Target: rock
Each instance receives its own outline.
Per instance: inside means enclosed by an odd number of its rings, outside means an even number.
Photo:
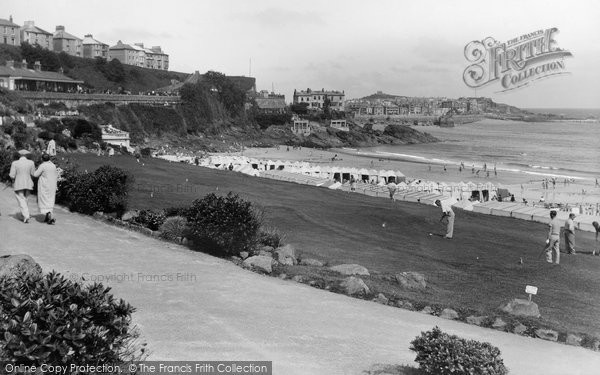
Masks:
[[[357,264],[340,264],[342,265],[338,265],[334,266],[328,268],[331,270],[340,273],[344,275],[357,275],[368,276],[370,275],[368,270],[364,267]]]
[[[379,293],[376,298],[375,298],[371,301],[385,305],[386,305],[389,303],[389,299],[382,293]]]
[[[403,288],[410,289],[426,289],[426,281],[424,275],[416,272],[404,272],[395,275],[397,281]]]
[[[244,267],[271,274],[272,270],[272,264],[273,260],[271,257],[263,256],[257,255],[259,256],[253,256],[248,258],[244,260],[242,264]]]
[[[458,313],[454,310],[449,308],[447,308],[443,310],[439,316],[441,318],[452,320],[455,320],[459,318],[459,317]]]
[[[240,265],[242,263],[242,259],[239,257],[235,256],[231,256],[230,258],[232,262],[236,264],[236,265]]]
[[[341,286],[345,293],[351,295],[365,295],[370,293],[369,287],[365,284],[363,280],[357,277],[351,276],[341,281]]]
[[[187,245],[189,244],[189,240],[188,239],[184,237],[184,238],[181,239],[181,244],[183,245]]]
[[[257,256],[260,256],[272,258],[273,254],[270,252],[262,250],[260,250],[257,254]]]
[[[492,328],[499,330],[504,330],[507,324],[507,323],[503,321],[500,317],[497,317],[493,323],[492,326]]]
[[[277,255],[277,257],[290,257],[296,259],[296,257],[295,250],[293,246],[288,244],[282,247],[276,248],[275,252]]]
[[[555,343],[558,339],[558,334],[556,331],[548,329],[537,329],[535,332],[536,336],[542,339],[550,341],[555,341]]]
[[[274,248],[270,246],[263,246],[257,250],[262,251],[264,251],[272,253],[274,250]]]
[[[314,280],[312,280],[308,282],[308,285],[313,286],[314,286],[318,283]]]
[[[527,329],[528,328],[524,325],[520,323],[519,323],[513,328],[512,332],[516,334],[520,334],[520,335],[525,333]]]
[[[296,282],[301,283],[304,281],[303,277],[301,275],[297,275],[293,277],[292,276],[292,280]]]
[[[249,254],[248,252],[244,251],[240,252],[239,254],[241,258],[241,259],[245,259],[248,258]]]
[[[282,257],[284,258],[279,258],[278,260],[280,264],[288,266],[293,266],[295,263],[295,259],[290,257]]]
[[[433,313],[433,309],[429,306],[425,306],[420,312],[424,314],[429,314],[431,315]]]
[[[523,299],[514,299],[505,305],[501,307],[501,310],[512,315],[519,316],[536,317],[540,317],[539,309],[537,304]]]
[[[571,345],[577,346],[581,346],[581,343],[583,339],[581,336],[575,334],[569,333],[566,338],[566,344]]]
[[[127,211],[122,215],[121,219],[125,221],[127,221],[131,219],[136,216],[137,216],[138,213],[135,211]]]
[[[306,259],[302,259],[300,262],[301,265],[305,266],[309,266],[322,267],[323,265],[323,263],[315,259],[308,258]]]
[[[396,304],[397,307],[409,310],[414,310],[414,307],[411,302],[399,300]]]
[[[476,326],[481,326],[486,318],[488,317],[484,316],[474,316],[472,315],[466,318],[466,322],[469,324],[478,325]]]
[[[33,258],[25,254],[20,254],[18,255],[5,255],[0,257],[0,277],[16,278],[24,274],[37,277],[42,275],[42,267],[34,261]]]
[[[287,277],[288,276],[284,273],[280,274],[278,276],[279,279],[286,279]]]
[[[592,342],[592,346],[591,346],[594,351],[600,351],[600,340],[595,340]]]

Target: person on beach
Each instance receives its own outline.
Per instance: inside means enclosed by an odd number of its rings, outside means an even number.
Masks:
[[[389,182],[387,186],[389,191],[390,198],[392,201],[396,201],[395,200],[394,196],[396,192],[397,186],[394,182]]]
[[[356,191],[356,187],[357,183],[355,178],[353,177],[355,176],[351,176],[350,182],[351,190],[352,191]]]
[[[596,246],[598,243],[598,238],[600,231],[600,224],[596,221],[595,220],[592,224],[596,232],[595,236]],[[594,249],[592,255],[596,255],[596,249]],[[598,251],[598,252],[600,256],[600,248]]]
[[[575,225],[573,219],[577,216],[573,213],[570,213],[568,218],[565,223],[564,229],[565,237],[565,242],[567,253],[575,255],[576,253],[574,246],[575,242]]]
[[[12,180],[13,187],[16,199],[23,217],[23,223],[29,223],[30,215],[28,205],[27,198],[31,190],[33,190],[33,182],[32,177],[35,171],[34,163],[25,157],[31,153],[26,150],[22,150],[17,153],[20,155],[19,159],[12,162],[9,175]]]
[[[443,238],[452,239],[453,237],[453,231],[455,215],[450,205],[445,203],[443,204],[440,200],[436,200],[435,205],[441,208],[442,212],[442,217],[441,215],[440,222],[442,222],[446,217],[447,221],[447,227],[446,234]]]
[[[550,210],[550,216],[551,220],[549,224],[549,230],[548,237],[546,241],[546,246],[545,250],[546,256],[546,261],[549,263],[553,263],[553,257],[552,252],[554,252],[554,263],[559,265],[560,257],[560,250],[559,246],[560,238],[560,224],[557,218],[557,210]]]
[[[37,196],[40,213],[44,214],[45,216],[44,222],[51,224],[55,224],[56,220],[53,216],[53,212],[55,201],[55,197],[57,189],[57,184],[58,176],[57,169],[50,159],[50,155],[46,154],[42,155],[42,161],[43,161],[34,173],[34,177],[38,177],[38,191]]]

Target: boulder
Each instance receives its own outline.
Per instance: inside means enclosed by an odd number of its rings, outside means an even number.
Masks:
[[[287,275],[284,273],[280,274],[279,273],[278,278],[279,278],[283,280],[287,278]]]
[[[537,318],[540,317],[539,309],[537,304],[524,299],[514,299],[505,305],[501,307],[501,310],[512,315],[518,316],[535,317]]]
[[[556,342],[558,339],[558,334],[556,331],[548,329],[537,329],[535,332],[536,336],[542,339]]]
[[[481,326],[487,317],[485,316],[474,316],[472,315],[466,318],[466,322],[469,324],[478,325],[476,326]]]
[[[338,265],[330,267],[329,269],[336,272],[340,273],[344,275],[355,275],[370,276],[370,274],[368,270],[364,267],[357,264],[340,264],[342,265]]]
[[[257,256],[260,256],[272,258],[273,254],[270,252],[262,250],[259,250],[257,254]]]
[[[292,280],[296,282],[301,283],[305,280],[304,279],[301,275],[297,275],[293,277],[292,276]]]
[[[500,317],[497,317],[493,323],[492,326],[492,328],[499,330],[504,330],[507,324],[507,323],[503,321]]]
[[[273,252],[274,250],[274,248],[270,246],[263,246],[258,249],[260,251]]]
[[[263,272],[271,274],[272,270],[272,264],[273,260],[271,257],[263,256],[257,255],[259,256],[253,256],[248,258],[244,260],[242,264],[244,267]]]
[[[583,339],[581,336],[575,334],[569,333],[566,338],[566,344],[571,345],[577,346],[581,346]]]
[[[370,293],[369,287],[365,284],[363,280],[357,277],[351,276],[342,281],[340,286],[346,294],[353,295],[365,295]]]
[[[414,310],[414,307],[411,302],[399,300],[396,304],[397,307],[409,310]]]
[[[426,289],[426,281],[424,275],[416,272],[404,272],[395,275],[396,280],[403,288],[410,289]]]
[[[30,276],[42,276],[42,267],[34,261],[29,255],[21,254],[17,255],[5,255],[0,257],[0,277],[16,278],[24,274]]]
[[[245,251],[243,251],[239,253],[239,256],[242,258],[240,259],[245,259],[249,257],[249,253]]]
[[[290,257],[296,259],[296,257],[295,250],[293,246],[288,244],[282,247],[275,249],[275,253],[276,253],[278,257]]]
[[[513,333],[522,335],[523,334],[526,332],[527,328],[526,326],[520,323],[518,323],[513,329],[512,331]]]
[[[300,262],[301,265],[305,266],[309,266],[322,267],[323,265],[323,263],[315,259],[309,258],[305,259],[302,259]]]
[[[459,318],[459,317],[458,313],[454,310],[449,308],[447,308],[443,310],[439,316],[441,318],[452,320],[455,320]]]
[[[292,266],[296,264],[296,260],[294,258],[288,257],[283,257],[279,256],[276,254],[278,262],[283,265]]]
[[[385,305],[386,305],[389,303],[389,299],[382,293],[379,293],[376,298],[375,298],[371,301]]]
[[[595,351],[600,351],[600,340],[594,340],[592,343],[592,349]]]
[[[433,313],[433,309],[429,306],[425,306],[420,312],[424,314],[427,314],[431,315]]]
[[[127,221],[131,219],[136,216],[137,216],[138,213],[135,211],[127,211],[122,215],[121,219],[125,221]]]

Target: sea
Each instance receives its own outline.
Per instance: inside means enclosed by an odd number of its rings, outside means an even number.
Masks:
[[[457,125],[453,128],[443,128],[435,126],[419,126],[414,129],[428,132],[442,141],[438,143],[411,145],[391,145],[363,148],[361,152],[378,155],[382,157],[430,164],[459,165],[462,161],[467,169],[482,169],[485,163],[490,170],[495,166],[500,171],[504,170],[530,175],[532,180],[552,177],[591,180],[600,179],[600,119],[600,109],[529,109],[533,113],[551,113],[571,118],[588,119],[587,121],[560,120],[549,122],[528,122],[485,119],[477,122]]]

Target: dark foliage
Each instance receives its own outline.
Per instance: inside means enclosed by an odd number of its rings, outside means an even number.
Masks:
[[[80,172],[73,168],[65,170],[63,174],[63,180],[59,181],[57,194],[56,198],[58,203],[66,204],[71,211],[75,211],[90,215],[98,211],[107,213],[116,212],[119,217],[126,211],[128,194],[130,188],[133,183],[133,176],[119,168],[107,165],[105,165],[90,173]]]
[[[508,373],[500,356],[500,350],[488,343],[483,343],[472,340],[467,340],[443,332],[437,327],[430,331],[424,332],[411,342],[410,350],[417,352],[416,362],[420,364],[420,369],[428,374],[445,375],[504,375]]]
[[[201,250],[222,255],[231,254],[239,255],[239,252],[249,250],[255,246],[257,242],[262,219],[251,203],[230,192],[226,197],[218,196],[212,193],[203,198],[194,201],[187,214],[187,218],[190,228],[190,236],[195,246]]]
[[[268,114],[256,113],[253,118],[255,122],[259,125],[261,129],[265,129],[273,125],[283,125],[291,123],[292,117],[290,113],[280,114]]]
[[[155,231],[159,229],[166,219],[165,213],[161,210],[141,210],[138,215],[132,218],[131,222],[145,227]]]
[[[0,337],[0,361],[12,361],[25,365],[39,365],[43,364],[66,365],[73,363],[80,365],[105,363],[118,364],[133,360],[134,344],[138,334],[130,325],[134,308],[122,300],[116,300],[102,284],[85,285],[70,280],[59,274],[53,272],[41,277],[30,277],[4,278],[0,279],[0,329],[3,333]]]
[[[21,52],[22,58],[26,60],[29,66],[32,67],[35,61],[39,61],[42,67],[42,70],[53,71],[58,71],[61,66],[60,60],[57,54],[49,50],[45,49],[38,45],[31,46],[28,42],[23,42],[21,45]]]

